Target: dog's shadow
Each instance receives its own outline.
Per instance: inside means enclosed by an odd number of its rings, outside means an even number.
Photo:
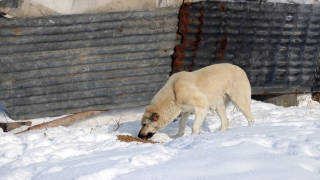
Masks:
[[[180,118],[177,119],[179,120],[170,123],[167,127],[160,131],[160,133],[164,133],[171,137],[177,134],[179,129]],[[201,133],[210,133],[218,131],[220,128],[221,124],[217,124],[216,128],[212,128],[209,126],[212,126],[209,122],[205,121],[204,122],[201,127],[200,132]],[[190,119],[190,117],[187,121],[187,125],[185,130],[185,134],[183,135],[191,135],[192,133],[192,127],[194,123],[194,119]]]
[[[133,136],[137,136],[141,128],[141,121],[137,120],[139,121],[134,121],[122,123],[117,130],[118,133],[123,134],[129,134]],[[162,130],[155,135],[159,136],[161,133],[161,137],[165,139],[169,138],[177,134],[179,128],[180,118],[177,119],[179,120],[170,123]],[[201,134],[204,133],[210,133],[215,132],[219,130],[221,124],[217,123],[214,123],[214,127],[212,127],[212,122],[209,122],[205,121],[201,127]],[[185,136],[191,135],[192,131],[192,128],[194,121],[193,119],[188,119],[187,122],[187,126],[185,130]],[[112,131],[113,127],[109,127],[108,131],[109,130]]]

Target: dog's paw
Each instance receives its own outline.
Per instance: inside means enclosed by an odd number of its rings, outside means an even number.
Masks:
[[[228,130],[228,127],[221,127],[220,131],[224,131]]]
[[[174,139],[184,136],[182,135],[177,134],[173,136],[170,137],[173,139]]]
[[[250,120],[252,121],[248,121],[248,126],[250,126],[254,124],[254,120]]]

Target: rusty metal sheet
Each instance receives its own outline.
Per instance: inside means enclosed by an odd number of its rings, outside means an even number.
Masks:
[[[181,71],[193,71],[208,65],[218,63],[231,63],[239,66],[245,70],[249,78],[252,88],[253,94],[291,93],[304,92],[315,92],[320,91],[319,51],[320,35],[320,26],[318,25],[320,20],[320,5],[293,4],[244,2],[232,2],[206,1],[195,3],[184,3],[180,10],[179,20],[179,33],[183,36],[182,43],[175,47],[176,51],[174,55],[173,73]]]

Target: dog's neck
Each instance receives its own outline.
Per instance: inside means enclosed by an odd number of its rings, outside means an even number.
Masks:
[[[175,119],[181,112],[181,108],[173,101],[166,101],[160,104],[154,104],[158,109],[159,116],[161,116],[163,120],[159,122],[162,128],[162,129]]]
[[[172,89],[170,88],[162,88],[155,96],[153,100],[151,101],[151,105],[155,107],[155,109],[157,109],[159,115],[162,116],[163,120],[163,121],[160,122],[162,127],[163,128],[175,119],[181,112],[181,106],[178,105],[175,99],[175,95]]]

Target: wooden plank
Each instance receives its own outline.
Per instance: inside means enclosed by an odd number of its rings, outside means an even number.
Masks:
[[[16,122],[4,123],[0,123],[0,128],[2,128],[4,132],[7,132],[20,127],[23,126],[29,126],[33,123],[30,121],[26,121],[24,122]]]
[[[102,113],[104,111],[88,111],[90,112],[85,112],[79,113],[65,117],[55,120],[45,123],[33,126],[28,128],[27,130],[16,133],[14,134],[21,134],[31,130],[38,130],[46,128],[62,126],[76,121],[79,120],[92,116],[98,114]]]

